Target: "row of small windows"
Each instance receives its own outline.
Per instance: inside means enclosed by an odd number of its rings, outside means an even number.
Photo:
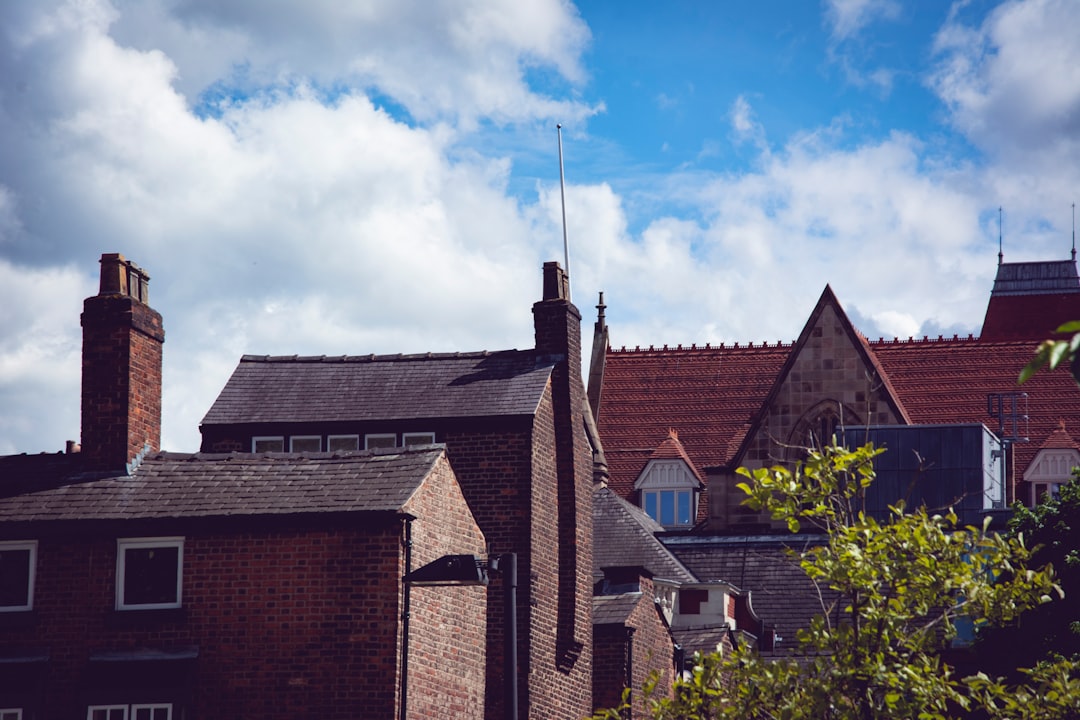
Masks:
[[[87,708],[87,720],[172,720],[172,713],[173,707],[171,703],[144,703],[140,704],[92,705]],[[0,720],[23,720],[23,713],[22,708],[0,708]]]
[[[320,435],[302,436],[289,436],[288,441],[289,452],[297,453],[304,452],[335,452],[360,450],[361,435],[328,435],[325,439]],[[434,432],[407,432],[400,435],[396,433],[383,433],[367,434],[363,436],[363,449],[386,448],[435,443],[435,436]],[[252,438],[252,453],[276,453],[285,452],[286,440],[285,436],[257,436]]]
[[[184,539],[180,537],[163,537],[159,538],[126,538],[117,540],[115,610],[173,609],[181,607],[183,550]],[[38,541],[0,542],[0,612],[31,611],[33,607]],[[9,720],[6,716],[0,710],[0,720]],[[146,715],[152,720],[157,720],[158,715]],[[136,713],[130,717],[143,718]]]

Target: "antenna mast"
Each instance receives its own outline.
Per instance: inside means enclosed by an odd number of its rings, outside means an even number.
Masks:
[[[1075,201],[1072,205],[1072,252],[1071,250],[1072,259],[1075,263],[1077,254],[1076,247],[1076,232],[1075,209]]]
[[[558,146],[560,178],[560,189],[562,212],[562,225],[564,245],[564,260],[567,278],[567,287],[568,301],[570,298],[570,270],[568,244],[566,215],[565,192],[565,181],[563,159],[563,153],[561,131],[561,124],[557,124]]]

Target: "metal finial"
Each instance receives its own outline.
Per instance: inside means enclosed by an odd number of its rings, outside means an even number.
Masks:
[[[1003,262],[1003,257],[1002,234],[1002,208],[1003,207],[999,206],[999,254],[998,252],[999,267]]]
[[[1075,263],[1076,257],[1076,238],[1075,203],[1072,203],[1072,252],[1071,250],[1072,259]]]

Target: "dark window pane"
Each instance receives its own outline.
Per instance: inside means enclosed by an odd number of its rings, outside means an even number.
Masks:
[[[30,550],[26,548],[0,550],[0,607],[22,607],[29,604],[30,559]]]
[[[179,547],[154,547],[152,548],[129,548],[125,550],[124,591],[124,605],[163,604],[176,603],[178,599],[177,576]]]

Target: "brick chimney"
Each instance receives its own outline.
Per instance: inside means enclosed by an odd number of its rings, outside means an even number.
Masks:
[[[559,586],[558,590],[557,663],[560,671],[569,675],[584,672],[587,676],[591,673],[592,515],[592,452],[585,432],[586,394],[582,377],[581,352],[580,312],[570,301],[568,276],[557,262],[546,262],[543,267],[543,299],[533,305],[536,352],[540,357],[554,362],[551,380],[557,480]]]
[[[81,439],[81,458],[87,470],[130,472],[133,462],[142,452],[160,450],[160,436],[163,328],[162,316],[148,306],[148,273],[118,254],[102,254],[99,293],[85,300],[81,321],[83,332]]]

